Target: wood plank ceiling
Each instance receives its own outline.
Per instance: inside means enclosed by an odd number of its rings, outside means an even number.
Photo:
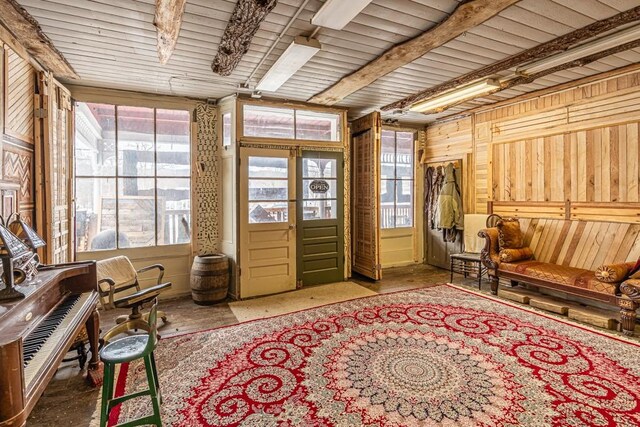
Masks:
[[[235,71],[228,78],[212,74],[210,64],[235,5],[236,0],[188,0],[176,49],[167,65],[160,65],[156,51],[156,34],[153,22],[156,0],[18,0],[33,16],[82,78],[76,84],[183,96],[218,98],[235,93],[238,85],[246,82],[253,73],[253,85],[263,76],[296,35],[310,35],[315,28],[309,21],[324,2],[311,0],[260,67],[256,69],[266,53],[303,2],[299,0],[281,0],[261,25],[248,51]],[[349,107],[351,117],[356,117],[380,107],[599,20],[639,5],[637,0],[523,0],[484,23],[344,99],[339,105]],[[272,96],[305,101],[375,58],[395,44],[417,35],[444,19],[458,4],[458,0],[375,0],[341,31],[321,28],[316,35],[324,48]],[[449,115],[466,109],[639,62],[640,49],[634,49],[602,59],[584,67],[555,73],[532,83],[459,105],[441,114]],[[439,116],[410,113],[402,116],[386,115],[404,122],[426,123]]]

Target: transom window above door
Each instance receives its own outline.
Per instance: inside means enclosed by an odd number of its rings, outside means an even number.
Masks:
[[[75,160],[76,244],[78,252],[186,243],[190,241],[191,220],[190,185],[191,168],[190,163],[190,111],[89,103],[78,103],[76,110]]]

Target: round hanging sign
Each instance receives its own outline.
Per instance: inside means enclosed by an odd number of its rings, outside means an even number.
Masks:
[[[326,180],[314,180],[309,184],[309,188],[313,193],[317,193],[321,194],[326,193],[329,189],[330,187]]]

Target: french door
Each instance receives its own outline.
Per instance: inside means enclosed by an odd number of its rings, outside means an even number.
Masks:
[[[296,158],[289,150],[248,148],[244,147],[241,149],[240,182],[240,297],[244,298],[277,293],[296,289]]]
[[[318,152],[304,150],[298,159],[297,190],[298,210],[297,229],[298,279],[305,285],[338,282],[344,280],[344,182],[343,153],[331,152]]]

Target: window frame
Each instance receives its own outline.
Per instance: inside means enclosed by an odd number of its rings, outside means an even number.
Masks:
[[[73,185],[74,201],[76,197],[77,179],[113,179],[115,183],[115,228],[116,234],[115,247],[104,249],[91,249],[84,251],[79,250],[77,246],[76,224],[74,219],[73,223],[74,241],[74,251],[79,254],[85,254],[97,252],[104,253],[111,251],[122,251],[151,250],[155,248],[174,248],[192,245],[194,235],[193,230],[193,156],[194,152],[192,123],[193,119],[193,109],[185,105],[167,105],[161,102],[154,106],[142,104],[136,102],[128,103],[95,100],[76,100],[75,103],[108,105],[114,107],[114,141],[115,175],[76,175],[77,161],[73,162]],[[119,247],[120,216],[119,201],[120,197],[119,192],[121,188],[120,181],[126,179],[154,179],[154,193],[153,197],[154,203],[154,244],[149,246]],[[119,124],[118,115],[119,107],[144,108],[153,110],[153,175],[119,175],[120,170],[119,151]],[[189,138],[188,165],[189,169],[186,175],[158,175],[158,128],[157,124],[158,110],[170,110],[186,112],[189,117],[188,126]],[[158,181],[163,179],[183,179],[188,180],[189,186],[188,191],[190,204],[190,208],[188,213],[190,226],[188,240],[184,242],[159,244],[158,197]],[[73,215],[75,219],[78,205],[74,202]],[[75,159],[76,146],[74,134],[73,155]]]
[[[382,178],[382,147],[380,150],[380,171],[379,182],[380,192],[379,197],[382,196],[383,181],[393,181],[393,201],[394,223],[393,227],[386,227],[380,224],[380,230],[401,230],[414,229],[417,227],[416,222],[416,178],[417,164],[416,160],[417,130],[408,128],[389,128],[383,127],[380,136],[382,139],[382,132],[394,132],[394,178]],[[397,169],[397,133],[410,133],[413,135],[412,148],[411,178],[398,178]],[[411,195],[411,225],[397,225],[397,215],[398,205],[397,188],[398,184],[406,181],[410,182],[412,190]],[[380,211],[382,211],[382,205],[380,205]]]
[[[238,140],[242,142],[279,145],[306,145],[330,147],[337,147],[344,146],[348,128],[346,110],[342,108],[330,107],[316,107],[294,102],[280,102],[269,100],[259,100],[239,98],[237,109],[237,126]],[[246,105],[260,107],[293,110],[293,138],[281,138],[254,136],[245,136],[244,113],[244,109]],[[301,139],[297,139],[296,115],[297,111],[321,113],[322,114],[336,114],[338,117],[338,138],[335,140],[323,140]]]

